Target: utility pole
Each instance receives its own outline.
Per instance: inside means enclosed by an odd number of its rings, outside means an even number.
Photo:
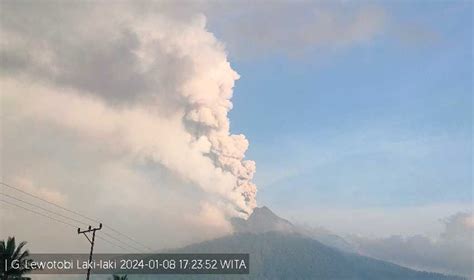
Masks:
[[[90,243],[91,245],[90,253],[89,258],[89,263],[86,280],[89,280],[91,268],[92,258],[96,231],[101,230],[102,228],[102,224],[101,222],[98,228],[93,228],[89,225],[88,229],[86,230],[81,231],[81,230],[79,227],[77,231],[79,235],[80,234],[84,234],[84,235]],[[87,233],[92,232],[92,238],[91,240],[87,234]]]

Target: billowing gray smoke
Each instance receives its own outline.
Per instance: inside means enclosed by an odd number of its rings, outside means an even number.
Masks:
[[[4,125],[9,133],[15,133],[16,122],[24,123],[33,121],[66,133],[91,147],[97,147],[102,157],[98,163],[97,170],[117,168],[121,173],[147,180],[143,172],[137,172],[138,167],[151,163],[164,167],[184,185],[196,186],[209,195],[202,200],[205,217],[247,216],[256,205],[256,186],[251,182],[255,171],[255,162],[243,159],[249,143],[243,134],[235,135],[230,133],[228,114],[232,107],[231,101],[234,83],[239,77],[229,64],[224,47],[206,28],[205,16],[168,5],[156,3],[145,7],[128,3],[88,3],[74,2],[42,3],[2,1],[1,46],[1,74],[2,96],[5,114],[14,112],[15,120],[4,118]],[[111,182],[103,173],[94,182]],[[10,175],[12,181],[23,176],[12,171]],[[46,135],[37,143],[50,141]],[[19,144],[12,141],[9,148]]]

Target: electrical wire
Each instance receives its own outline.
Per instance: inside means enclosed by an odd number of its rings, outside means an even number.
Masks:
[[[8,187],[22,193],[34,198],[42,201],[66,211],[74,214],[88,220],[96,223],[100,223],[97,219],[93,219],[78,212],[64,207],[57,204],[44,199],[40,197],[0,181],[0,185]],[[38,208],[48,212],[79,223],[87,226],[87,223],[61,214],[42,207],[3,193],[0,194],[24,203]],[[104,225],[104,227],[124,237],[145,248],[149,251],[152,251],[152,249],[145,245],[137,241],[131,237],[109,226]],[[106,232],[103,233],[103,234],[131,248],[140,252],[144,250],[139,249],[117,238]],[[28,211],[53,219],[52,217],[30,210]],[[7,202],[3,200],[6,203],[14,205],[24,209],[28,209],[15,204]],[[123,248],[113,243],[108,242],[115,245],[118,247]],[[54,219],[58,221],[60,220]],[[105,239],[106,238],[100,238]]]
[[[52,220],[53,221],[61,223],[76,229],[78,228],[77,226],[61,220],[55,218],[44,214],[33,210],[29,208],[25,207],[22,206],[15,203],[10,202],[2,199],[0,199],[0,202],[14,206],[22,209],[27,211],[44,217]],[[127,249],[115,243],[100,236],[97,236],[97,238],[102,240],[112,245],[122,249],[125,251],[127,251]]]
[[[0,199],[0,203],[1,202],[11,205],[21,208],[25,210],[36,214],[61,223],[69,226],[75,228],[77,228],[78,227],[69,223],[52,217],[36,211],[30,209],[19,205],[14,203],[12,203],[2,199]]]

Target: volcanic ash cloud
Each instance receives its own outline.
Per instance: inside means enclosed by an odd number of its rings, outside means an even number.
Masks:
[[[137,172],[137,166],[151,163],[166,169],[183,186],[194,186],[204,194],[199,197],[200,203],[213,205],[226,216],[247,216],[256,205],[256,186],[251,182],[255,171],[255,162],[244,159],[249,143],[243,134],[231,135],[228,114],[232,107],[231,99],[235,82],[239,77],[229,64],[224,47],[206,28],[205,17],[191,12],[179,13],[172,6],[160,7],[160,2],[147,7],[124,3],[112,5],[73,2],[43,3],[39,5],[11,2],[5,2],[0,30],[2,38],[1,51],[1,82],[5,113],[14,113],[18,122],[32,122],[53,125],[56,133],[62,133],[85,145],[99,147],[101,152],[93,155],[99,160],[88,164],[97,165],[97,171],[106,166],[120,166],[123,174],[145,177],[142,181],[149,181],[145,172]],[[16,126],[6,118],[3,123],[6,131],[14,132]],[[37,148],[52,139],[46,135],[37,141]],[[88,178],[94,182],[111,182],[102,178]],[[4,145],[21,145],[13,141]]]

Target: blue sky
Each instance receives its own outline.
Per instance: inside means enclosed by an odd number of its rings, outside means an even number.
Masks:
[[[382,34],[369,42],[335,49],[316,47],[295,57],[275,53],[249,58],[231,57],[232,65],[241,76],[235,88],[234,108],[230,116],[233,132],[243,133],[251,140],[247,157],[257,161],[256,181],[259,186],[259,205],[265,204],[282,211],[302,205],[312,204],[360,208],[369,207],[390,208],[454,203],[464,205],[472,203],[472,8],[468,2],[420,2],[414,4],[396,3],[381,6],[390,17],[391,23]],[[416,28],[422,32],[410,34]]]

